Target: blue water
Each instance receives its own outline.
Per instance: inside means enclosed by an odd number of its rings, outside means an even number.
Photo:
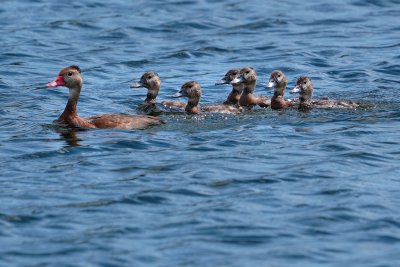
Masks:
[[[400,266],[400,35],[400,1],[368,1],[354,0],[326,1],[277,1],[121,1],[90,0],[86,1],[2,0],[0,7],[0,171],[0,266],[381,266]],[[306,113],[295,110],[277,111],[259,108],[237,116],[211,115],[161,114],[168,124],[141,131],[97,130],[72,132],[55,128],[51,123],[63,110],[67,97],[66,88],[36,89],[54,79],[60,69],[73,63],[81,66],[85,82],[78,107],[81,117],[104,113],[138,114],[136,107],[145,99],[145,90],[129,89],[129,82],[138,79],[145,70],[156,70],[162,78],[162,86],[158,100],[168,99],[187,80],[196,79],[203,87],[202,103],[222,102],[230,90],[229,86],[213,86],[232,67],[253,66],[257,71],[259,80],[256,90],[258,94],[271,95],[263,86],[274,68],[284,70],[291,88],[299,75],[306,74],[314,80],[315,98],[349,99],[363,104],[363,108],[355,110],[316,110]]]

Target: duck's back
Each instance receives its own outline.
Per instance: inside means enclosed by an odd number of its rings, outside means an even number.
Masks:
[[[152,125],[157,125],[165,123],[164,121],[156,117],[145,115],[135,115],[137,116],[114,114],[102,114],[104,115],[99,115],[87,118],[86,119],[88,122],[96,126],[96,128],[108,128],[131,129],[143,129]]]
[[[356,103],[352,101],[344,101],[346,100],[341,101],[335,100],[326,99],[323,99],[319,100],[312,100],[311,102],[311,106],[317,108],[357,108],[359,105]]]
[[[228,114],[237,114],[241,112],[241,110],[236,107],[230,105],[218,104],[214,104],[216,105],[211,105],[203,106],[202,105],[201,110],[205,112],[210,112]]]
[[[293,106],[293,105],[292,101],[286,100],[281,96],[276,97],[275,95],[271,100],[271,108],[274,109],[280,109],[289,107]]]
[[[177,101],[169,100],[165,100],[161,102],[162,105],[167,108],[174,108],[185,109],[186,105],[186,103],[184,103]]]
[[[271,103],[271,99],[269,97],[256,95],[250,94],[242,94],[242,95],[239,100],[239,105],[242,106],[246,107],[247,106],[251,106],[258,105],[262,107],[269,107]]]

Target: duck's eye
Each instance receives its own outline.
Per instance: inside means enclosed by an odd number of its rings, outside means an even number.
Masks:
[[[148,76],[148,78],[149,80],[153,78],[152,76]]]
[[[279,78],[282,76],[279,74],[278,77]]]
[[[247,71],[244,73],[248,74],[251,72]]]
[[[69,73],[66,75],[71,76],[73,75],[73,72],[67,72]]]
[[[306,85],[307,83],[308,82],[304,81],[303,84]]]

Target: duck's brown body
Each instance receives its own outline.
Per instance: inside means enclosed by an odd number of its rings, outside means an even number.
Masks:
[[[142,129],[152,125],[164,123],[161,119],[155,117],[142,115],[135,116],[119,114],[104,114],[91,117],[79,117],[77,110],[77,105],[83,82],[80,69],[76,66],[69,66],[60,71],[55,81],[51,82],[46,86],[51,87],[64,86],[69,88],[69,96],[67,104],[64,111],[56,121],[57,124],[65,125],[69,127],[90,128],[108,128],[131,129]]]

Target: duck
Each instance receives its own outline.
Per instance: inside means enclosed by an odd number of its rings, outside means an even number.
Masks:
[[[282,109],[293,106],[293,102],[289,100],[285,100],[284,97],[284,92],[287,84],[287,80],[285,75],[282,71],[278,70],[274,70],[270,75],[269,81],[265,88],[274,88],[274,94],[272,98],[271,99],[271,109]]]
[[[83,79],[81,73],[81,69],[75,65],[66,67],[61,70],[54,81],[48,83],[46,87],[51,88],[62,86],[69,88],[69,94],[68,101],[64,110],[57,120],[54,121],[55,124],[62,126],[77,128],[92,128],[109,129],[113,128],[118,129],[143,129],[150,126],[163,124],[165,122],[159,118],[145,115],[136,115],[136,116],[120,114],[105,114],[88,117],[80,117],[77,112],[77,104],[83,84]]]
[[[268,97],[260,96],[253,95],[257,80],[257,76],[256,72],[253,68],[249,67],[245,67],[240,70],[239,76],[238,76],[229,83],[233,85],[243,84],[243,91],[239,99],[239,105],[243,107],[251,107],[257,105],[262,107],[266,107],[270,106],[270,100]]]
[[[156,99],[158,95],[160,89],[161,81],[160,77],[157,72],[151,71],[146,71],[141,77],[139,81],[130,85],[131,88],[140,88],[142,87],[147,88],[147,96],[143,104],[138,107],[139,110],[149,114],[160,112],[160,108],[159,110],[156,105],[157,104]]]
[[[239,100],[244,88],[244,84],[232,84],[232,90],[223,104],[227,105],[238,106],[239,104]],[[223,78],[215,83],[215,85],[231,84],[229,83],[236,78],[240,75],[240,68],[234,68],[226,72],[226,73]]]
[[[299,93],[300,97],[299,98],[299,110],[305,110],[313,108],[340,108],[355,109],[360,105],[352,101],[342,100],[337,100],[323,99],[319,100],[311,99],[314,90],[312,81],[309,77],[305,76],[301,76],[297,79],[296,86],[289,93]]]
[[[187,97],[188,101],[184,109],[188,113],[193,114],[197,114],[201,112],[223,113],[224,114],[237,114],[241,111],[237,108],[232,106],[220,104],[212,105],[208,105],[200,107],[199,103],[201,96],[202,89],[200,85],[196,81],[192,80],[184,83],[181,88],[173,97],[177,98],[178,97]]]

